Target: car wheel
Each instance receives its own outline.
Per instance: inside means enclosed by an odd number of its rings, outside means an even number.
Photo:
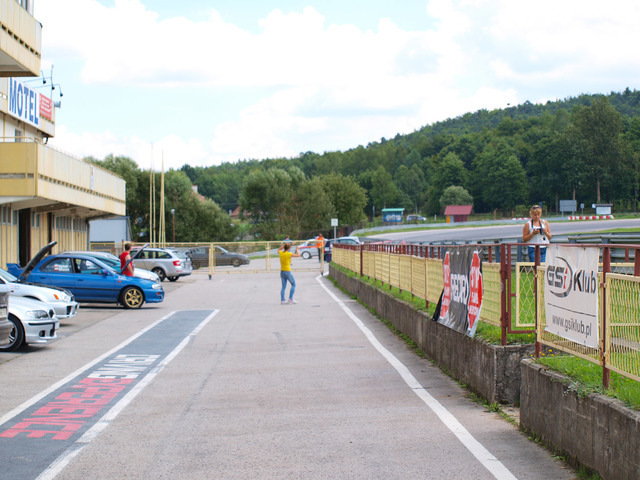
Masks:
[[[157,268],[152,269],[152,272],[156,273],[158,276],[161,282],[165,280],[166,279],[166,275],[163,269],[159,267],[155,267]]]
[[[121,302],[124,307],[128,309],[136,309],[141,307],[144,302],[144,297],[143,293],[139,288],[135,287],[128,287],[121,293]]]
[[[235,258],[231,262],[234,267],[239,267],[241,263],[240,260],[241,259]]]
[[[24,342],[25,338],[24,329],[19,319],[13,315],[9,315],[8,319],[13,325],[11,332],[9,336],[9,344],[4,346],[0,347],[0,351],[14,351],[18,349]]]
[[[171,277],[167,277],[169,281],[173,282],[177,281],[179,277],[177,276],[169,276]]]
[[[301,255],[302,258],[305,259],[310,259],[311,257],[311,256],[310,252],[306,251],[304,251]]]

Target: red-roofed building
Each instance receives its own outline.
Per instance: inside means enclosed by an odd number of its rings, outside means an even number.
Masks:
[[[447,223],[454,223],[465,222],[468,220],[468,216],[472,213],[473,209],[473,205],[450,205],[446,207],[444,214],[447,218]]]

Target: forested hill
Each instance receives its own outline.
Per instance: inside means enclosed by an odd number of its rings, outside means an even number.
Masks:
[[[635,209],[637,204],[640,146],[640,91],[627,89],[623,92],[606,95],[587,95],[539,104],[526,103],[500,110],[482,110],[432,124],[411,133],[377,141],[342,152],[304,153],[295,158],[242,161],[204,168],[185,165],[182,169],[203,195],[212,199],[228,212],[240,204],[244,176],[251,171],[299,167],[308,178],[333,174],[351,177],[366,191],[368,198],[364,211],[368,215],[385,207],[404,207],[407,213],[417,211],[426,214],[441,213],[445,205],[454,202],[472,202],[476,212],[527,213],[526,204],[543,202],[547,210],[556,210],[559,199],[574,199],[587,205],[597,201],[614,203],[616,209]]]
[[[555,115],[558,110],[570,111],[576,107],[590,106],[596,98],[602,97],[602,95],[588,95],[584,94],[577,97],[571,97],[563,100],[549,101],[544,104],[533,104],[527,101],[520,105],[497,110],[488,111],[484,109],[452,119],[448,119],[420,129],[417,133],[430,134],[453,135],[480,131],[497,127],[503,119],[508,118],[515,120],[524,120],[534,117],[540,117],[546,114]],[[640,91],[627,89],[622,93],[611,92],[606,98],[609,102],[618,112],[627,117],[640,116]],[[405,135],[409,140],[414,134]]]

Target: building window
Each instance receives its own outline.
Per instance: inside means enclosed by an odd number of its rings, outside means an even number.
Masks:
[[[15,129],[15,142],[18,143],[22,142],[23,140],[23,133],[21,130],[17,129]]]

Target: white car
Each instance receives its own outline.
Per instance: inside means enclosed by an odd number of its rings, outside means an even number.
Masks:
[[[97,258],[113,268],[117,273],[121,272],[121,264],[120,260],[117,256],[107,252],[95,251],[68,251],[61,254],[81,254],[90,256]],[[158,275],[151,271],[134,267],[134,276],[152,281],[156,283],[160,283],[160,279]]]
[[[76,316],[78,311],[79,304],[75,300],[72,294],[67,290],[47,285],[41,285],[30,283],[19,282],[17,277],[0,268],[0,285],[7,285],[11,298],[18,297],[25,297],[41,301],[53,307],[55,314],[58,319],[68,319]]]
[[[57,332],[60,326],[59,320],[56,316],[53,307],[40,301],[24,297],[10,296],[8,307],[8,319],[12,326],[12,330],[9,336],[9,344],[0,347],[0,351],[15,351],[23,345],[34,344],[43,344],[57,338]]]

